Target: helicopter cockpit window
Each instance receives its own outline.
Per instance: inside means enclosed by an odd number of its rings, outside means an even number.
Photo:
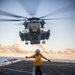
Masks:
[[[33,32],[36,32],[39,28],[39,23],[35,23],[37,22],[33,23],[32,22],[30,23],[29,24],[29,28],[32,29]]]
[[[33,20],[30,21],[32,22],[39,22],[35,19]]]

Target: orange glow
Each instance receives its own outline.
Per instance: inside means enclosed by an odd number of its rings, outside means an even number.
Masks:
[[[35,51],[30,50],[30,51],[22,48],[19,44],[15,43],[12,45],[8,46],[4,46],[0,45],[0,56],[14,57],[22,57],[29,56],[35,53]],[[42,49],[41,52],[43,55],[49,58],[60,59],[75,59],[75,47],[74,49],[70,49],[70,48],[63,50],[65,51],[58,50],[58,52],[56,52],[53,50],[51,50],[47,51],[45,47],[41,44],[37,46],[39,47],[37,48],[41,48]],[[33,47],[32,47],[33,49],[35,48]]]

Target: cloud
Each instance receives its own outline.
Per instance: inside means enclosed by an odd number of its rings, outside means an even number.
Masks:
[[[54,54],[55,54],[57,53],[53,50],[49,50],[49,53]]]
[[[73,48],[68,48],[64,50],[58,50],[57,52],[53,50],[46,51],[48,50],[41,44],[40,44],[37,46],[43,50],[43,52],[47,53],[56,54],[75,54],[75,48],[71,49]]]
[[[65,50],[64,53],[67,54],[75,54],[75,48],[71,49],[69,48]]]
[[[43,52],[48,53],[47,49],[41,44],[39,44],[38,47],[42,49]]]
[[[23,49],[19,43],[14,43],[14,44],[6,46],[2,46],[0,43],[0,53],[33,53],[33,51],[29,51],[25,49]],[[41,44],[39,44],[38,47],[41,48],[43,53],[50,54],[48,53],[53,54],[67,54],[67,55],[71,54],[75,54],[75,48],[71,49],[72,48],[68,48],[64,50],[58,50],[57,52],[53,50],[49,50],[49,51],[45,48],[46,47]]]
[[[60,50],[56,53],[61,54],[65,54]]]
[[[50,50],[50,53],[57,54],[67,54],[67,55],[71,54],[75,54],[75,48],[71,49],[72,48],[70,48],[63,50],[58,50],[56,53],[54,50]]]
[[[20,44],[14,43],[13,45],[3,46],[0,44],[0,54],[1,52],[4,53],[27,53],[28,51],[24,49],[21,48]]]

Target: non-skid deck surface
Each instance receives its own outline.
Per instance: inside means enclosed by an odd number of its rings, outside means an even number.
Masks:
[[[34,72],[34,68],[33,61],[26,61],[24,60],[22,61],[8,65],[1,67],[0,68],[0,75],[35,75]],[[73,63],[66,63],[54,62],[48,63],[50,62],[43,62],[42,67],[42,69],[43,75],[75,75],[75,64]]]

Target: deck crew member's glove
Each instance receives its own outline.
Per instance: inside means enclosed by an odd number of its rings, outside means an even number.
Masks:
[[[49,60],[48,58],[48,62],[52,62]]]
[[[28,56],[24,57],[27,58],[28,58]]]

